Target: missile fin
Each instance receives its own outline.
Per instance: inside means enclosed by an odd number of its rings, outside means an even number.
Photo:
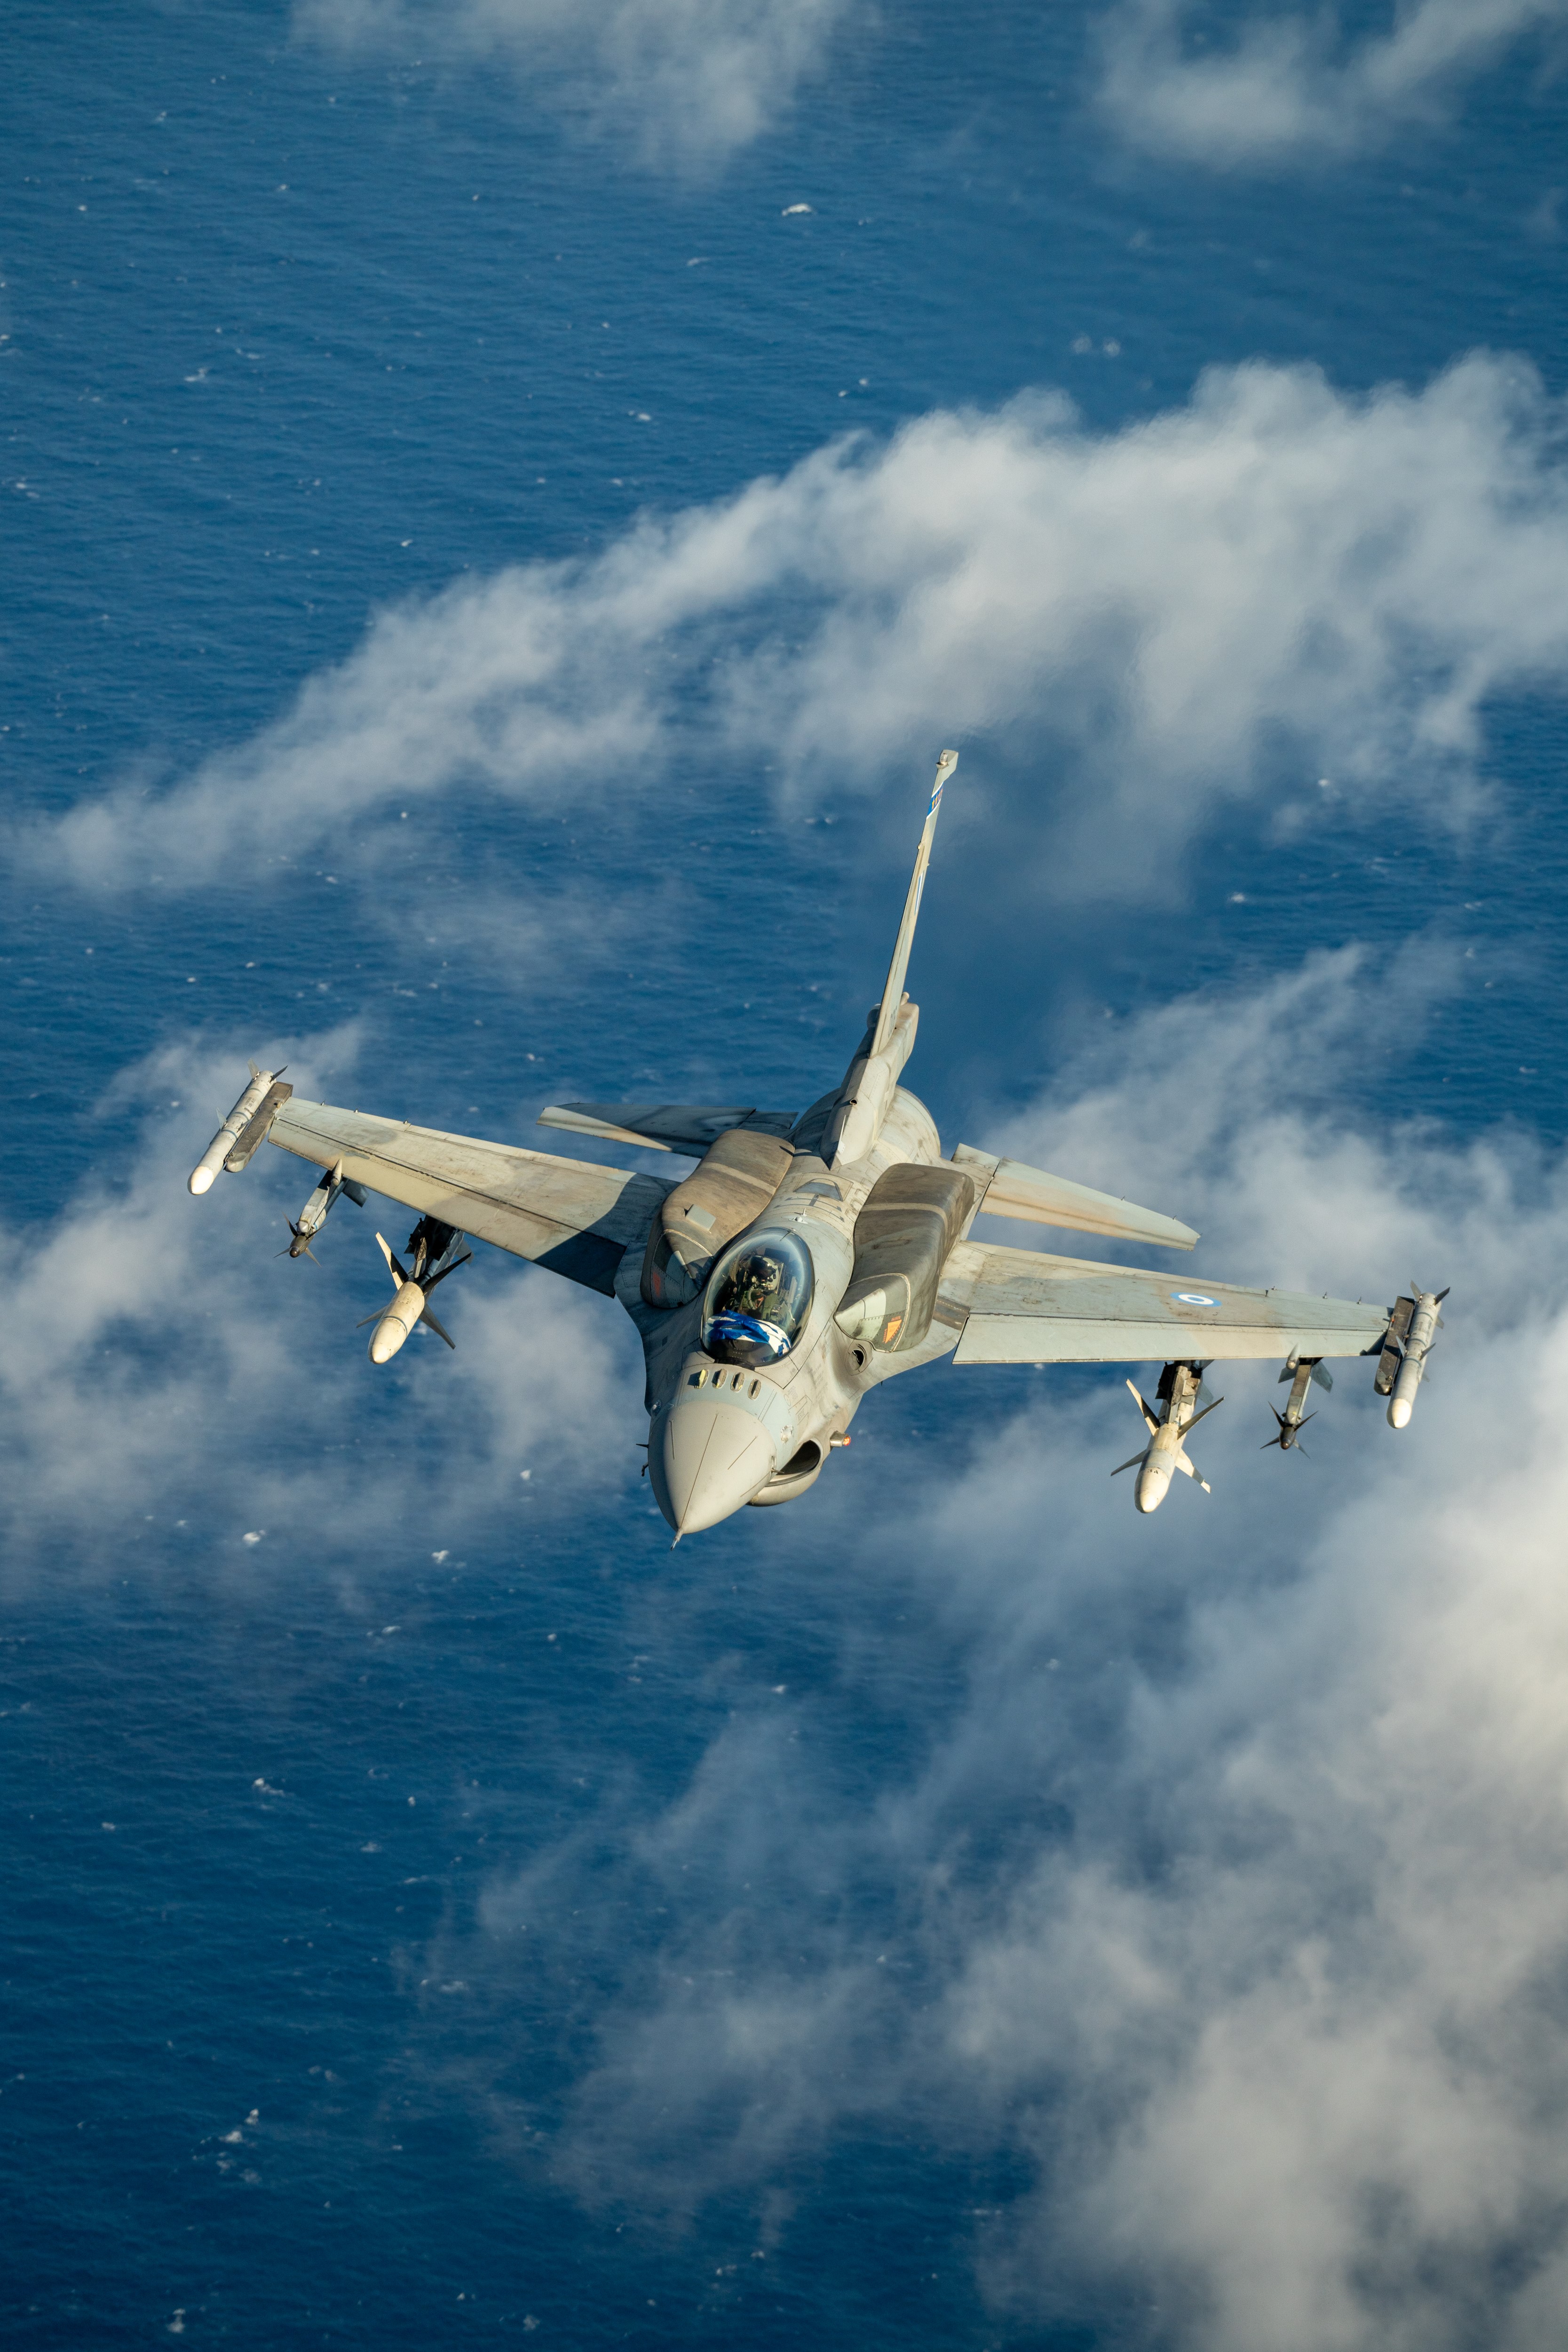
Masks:
[[[1151,1433],[1156,1432],[1160,1425],[1159,1421],[1131,1380],[1124,1383],[1138,1407]]]
[[[455,1256],[423,1285],[427,1292],[434,1287],[449,1275],[472,1259],[473,1251],[465,1243],[460,1255]]]
[[[392,1273],[398,1287],[412,1278],[405,1271],[379,1230],[375,1237],[382,1250],[389,1269]]]
[[[451,1349],[455,1349],[455,1343],[427,1305],[420,1316],[419,1320],[432,1328],[445,1343]]]

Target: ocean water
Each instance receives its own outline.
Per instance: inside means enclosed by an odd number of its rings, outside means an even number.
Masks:
[[[832,436],[1060,388],[1096,434],[1179,408],[1205,368],[1253,359],[1316,365],[1343,392],[1423,383],[1475,348],[1511,352],[1564,389],[1563,90],[1529,53],[1494,60],[1438,119],[1300,173],[1217,173],[1118,148],[1090,104],[1094,19],[1076,10],[912,5],[852,22],[791,111],[705,173],[642,164],[623,133],[593,131],[572,77],[423,54],[418,27],[344,55],[269,5],[104,5],[10,11],[4,108],[5,759],[14,844],[5,886],[6,1198],[18,1265],[154,1136],[174,1188],[225,1105],[155,1097],[147,1056],[194,1048],[235,1066],[266,1038],[352,1026],[355,1101],[509,1139],[563,1094],[803,1104],[834,1078],[881,974],[927,780],[853,791],[830,766],[782,800],[754,760],[632,777],[611,803],[517,803],[462,786],[267,872],[241,856],[197,888],[79,887],[35,854],[40,826],[117,791],[156,796],[267,727],[391,605],[521,563],[591,559],[647,510],[669,514],[788,470]],[[4,2004],[0,2011],[0,2302],[9,2344],[429,2345],[527,2333],[545,2345],[1074,2347],[1119,2341],[1124,2320],[1087,2294],[1031,2310],[999,2287],[990,2233],[1038,2178],[1038,2147],[965,2124],[893,2057],[885,2001],[849,2038],[883,2089],[805,2125],[818,2094],[791,2011],[884,1937],[904,2029],[938,1993],[920,1930],[931,1889],[893,1832],[848,1870],[831,1862],[848,1820],[888,1816],[963,1714],[967,1636],[909,1559],[905,1465],[968,1460],[1034,1374],[900,1382],[862,1413],[853,1475],[674,1553],[635,1477],[636,1348],[609,1303],[506,1274],[517,1317],[550,1318],[553,1367],[587,1349],[618,1402],[593,1447],[509,1434],[506,1495],[427,1433],[428,1363],[371,1381],[350,1327],[370,1303],[363,1235],[333,1220],[320,1275],[267,1258],[303,1182],[263,1162],[208,1207],[266,1277],[241,1290],[171,1245],[156,1275],[240,1349],[294,1354],[296,1387],[248,1428],[181,1389],[183,1445],[146,1497],[106,1476],[89,1411],[73,1507],[19,1504],[0,1600]],[[1333,1078],[1343,1116],[1428,1115],[1457,1142],[1507,1122],[1549,1147],[1564,1135],[1563,822],[1561,709],[1523,696],[1486,710],[1486,813],[1458,825],[1402,801],[1284,835],[1265,798],[1209,815],[1146,902],[1104,891],[1041,912],[977,824],[944,836],[919,940],[920,1087],[948,1138],[1026,1102],[1069,1062],[1092,1083],[1113,1033],[1173,995],[1261,986],[1323,947],[1450,958],[1438,1012],[1376,1027]],[[970,1788],[947,1866],[986,1885],[1005,1860],[1067,1835],[1062,1781]],[[775,2033],[773,2088],[737,2105],[714,2045]],[[107,1342],[154,1381],[170,1340],[131,1311]],[[235,1518],[235,1455],[271,1478],[264,1541]],[[725,1987],[767,1979],[768,2016],[727,2011]],[[1157,1661],[1170,1626],[1107,1634]],[[653,2014],[685,2020],[663,2053],[636,2039]],[[139,1214],[124,1249],[167,1248]],[[688,2092],[665,2116],[660,2064]]]

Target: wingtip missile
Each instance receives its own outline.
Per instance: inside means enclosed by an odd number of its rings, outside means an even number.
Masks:
[[[1409,1307],[1402,1332],[1397,1327],[1401,1319],[1397,1307],[1390,1325],[1390,1340],[1398,1352],[1397,1369],[1394,1371],[1386,1416],[1389,1425],[1397,1431],[1409,1425],[1416,1392],[1427,1370],[1427,1360],[1441,1323],[1437,1308],[1449,1294],[1448,1287],[1437,1294],[1427,1293],[1412,1283],[1413,1299],[1397,1303],[1400,1307]],[[1383,1385],[1381,1363],[1378,1385]]]
[[[216,1176],[235,1155],[235,1173],[250,1156],[248,1151],[238,1157],[246,1132],[282,1072],[260,1070],[253,1060],[249,1064],[250,1080],[187,1179],[188,1190],[193,1196],[203,1197],[211,1187]],[[280,1090],[285,1097],[291,1093],[291,1087]]]

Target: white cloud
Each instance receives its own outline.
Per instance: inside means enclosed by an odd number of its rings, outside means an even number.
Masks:
[[[593,561],[523,567],[383,613],[349,661],[312,679],[277,726],[159,796],[127,792],[81,805],[48,836],[43,852],[89,887],[189,884],[284,856],[401,807],[496,792],[546,807],[602,793],[652,798],[670,773],[772,775],[778,790],[859,791],[923,775],[942,742],[964,748],[970,804],[989,790],[993,820],[1050,883],[1163,884],[1184,845],[1227,799],[1298,805],[1327,773],[1354,804],[1391,790],[1451,814],[1484,752],[1482,707],[1490,698],[1561,686],[1568,658],[1568,513],[1557,408],[1521,364],[1475,357],[1414,394],[1392,386],[1362,399],[1336,394],[1315,371],[1255,365],[1206,375],[1189,405],[1107,436],[1085,432],[1061,399],[1028,397],[995,414],[933,414],[884,445],[852,438],[723,502],[641,522]]]
[[[1203,1265],[1388,1297],[1410,1276],[1456,1288],[1416,1444],[1399,1451],[1357,1367],[1343,1367],[1304,1465],[1248,1453],[1268,1424],[1254,1381],[1228,1376],[1230,1426],[1204,1450],[1221,1510],[1186,1513],[1164,1560],[1123,1526],[1091,1549],[1072,1510],[1067,1570],[1026,1594],[1013,1582],[1040,1515],[1040,1480],[998,1443],[939,1530],[955,1546],[980,1493],[1003,1556],[975,1607],[1003,1601],[986,1669],[1019,1706],[1047,1638],[1071,1672],[1123,1640],[1145,1653],[1119,1698],[1117,1734],[1073,1780],[1074,1838],[1035,1862],[966,1950],[946,1998],[952,2046],[1039,2156],[1042,2188],[987,2257],[992,2291],[1031,2303],[1065,2286],[1157,2304],[1153,2337],[1222,2352],[1534,2342],[1523,2286],[1561,2246],[1568,2072],[1555,2054],[1568,1931],[1562,1678],[1568,1636],[1557,1531],[1568,1496],[1553,1406],[1568,1361],[1567,1166],[1497,1138],[1458,1150],[1414,1126],[1361,1134],[1291,1101],[1303,1055],[1309,1086],[1419,1006],[1420,987],[1325,957],[1248,1005],[1178,1004],[1136,1028],[1113,1083],[1051,1108],[1019,1131],[1040,1150],[1138,1160],[1200,1209]],[[1163,1655],[1150,1622],[1175,1607],[1182,1628]],[[1043,1743],[1014,1730],[1031,1765]]]
[[[1184,2352],[1455,2352],[1472,2343],[1544,2352],[1568,2318],[1568,2070],[1562,2032],[1568,1968],[1568,1598],[1560,1537],[1568,1505],[1560,1402],[1568,1387],[1568,1163],[1505,1131],[1460,1145],[1415,1122],[1367,1132],[1309,1106],[1380,1024],[1434,1010],[1432,967],[1322,957],[1252,1000],[1194,999],[1133,1025],[1114,1066],[1090,1085],[1070,1076],[1010,1139],[1083,1173],[1072,1152],[1154,1174],[1142,1188],[1205,1224],[1201,1269],[1393,1295],[1409,1272],[1455,1287],[1435,1374],[1405,1435],[1388,1431],[1365,1364],[1343,1366],[1305,1461],[1260,1453],[1272,1383],[1242,1368],[1199,1451],[1215,1495],[1180,1492],[1149,1522],[1107,1478],[1135,1420],[1120,1389],[1058,1374],[1043,1404],[1007,1403],[1011,1374],[946,1372],[995,1390],[974,1440],[837,1467],[793,1524],[768,1529],[768,1588],[831,1653],[810,1695],[795,1699],[741,1672],[727,1722],[674,1806],[643,1810],[617,1790],[612,1874],[599,1869],[605,1819],[491,1889],[477,1930],[447,1929],[504,2051],[516,2011],[508,1971],[566,1984],[635,1900],[651,1930],[595,2018],[599,2052],[549,2144],[552,2178],[652,2208],[778,2190],[803,2155],[861,2126],[953,2148],[1027,2151],[1036,2189],[976,2231],[987,2294],[1028,2321],[1067,2316]],[[852,1577],[825,1572],[840,1544],[852,1548]]]
[[[992,2302],[1027,2315],[1096,2311],[1182,2352],[1547,2351],[1568,2310],[1568,2073],[1561,2034],[1568,1957],[1568,1622],[1561,1402],[1568,1385],[1568,1162],[1507,1130],[1460,1145],[1416,1120],[1371,1131],[1322,1109],[1343,1068],[1441,1008],[1445,965],[1419,948],[1392,960],[1323,955],[1251,998],[1181,1001],[1129,1027],[997,1139],[1092,1181],[1121,1181],[1204,1226],[1199,1270],[1388,1295],[1410,1276],[1455,1286],[1435,1375],[1406,1434],[1387,1432],[1365,1366],[1343,1366],[1302,1461],[1261,1454],[1267,1381],[1242,1370],[1199,1450],[1215,1495],[1179,1492],[1148,1522],[1104,1475],[1129,1446],[1133,1410],[1119,1388],[1063,1373],[1031,1404],[1005,1371],[937,1375],[982,1402],[967,1440],[857,1452],[800,1508],[709,1541],[766,1548],[768,1594],[827,1659],[805,1696],[761,1662],[714,1660],[734,1694],[727,1722],[673,1806],[642,1804],[624,1760],[605,1805],[444,1933],[465,1982],[463,2069],[500,2119],[515,1967],[537,1986],[622,1967],[621,1988],[588,2013],[598,2047],[549,2144],[553,2177],[584,2194],[686,2207],[748,2182],[765,2205],[800,2158],[862,2120],[946,2147],[1022,2151],[1038,2185],[978,2231],[975,2253]],[[482,1253],[452,1314],[460,1354],[408,1360],[422,1440],[325,1456],[343,1381],[373,1380],[350,1322],[384,1295],[369,1212],[337,1211],[318,1270],[272,1258],[309,1174],[271,1159],[193,1202],[182,1181],[207,1133],[191,1107],[226,1101],[235,1058],[183,1049],[128,1073],[120,1096],[161,1104],[123,1177],[83,1192],[18,1263],[4,1360],[11,1576],[62,1543],[121,1562],[134,1525],[201,1511],[207,1538],[267,1528],[244,1572],[260,1576],[291,1530],[362,1578],[454,1507],[497,1513],[521,1462],[610,1488],[601,1429],[636,1412],[636,1345],[612,1307]],[[350,1032],[308,1043],[300,1084],[341,1086],[359,1043]],[[673,1593],[653,1582],[638,1605],[667,1637]],[[641,1889],[645,1941],[618,1929]]]
[[[1212,16],[1186,0],[1122,0],[1101,27],[1104,56],[1099,102],[1124,139],[1152,150],[1221,168],[1306,161],[1329,162],[1384,142],[1409,123],[1440,121],[1458,100],[1464,86],[1531,36],[1559,34],[1568,20],[1568,0],[1403,0],[1387,32],[1346,35],[1334,8],[1308,13],[1267,9],[1242,16],[1238,37],[1210,47]]]
[[[801,82],[821,72],[830,41],[849,11],[850,0],[460,0],[453,6],[423,5],[422,0],[298,0],[293,21],[298,35],[347,49],[416,43],[423,58],[499,59],[537,87],[540,74],[553,77],[551,87],[605,137],[629,135],[643,165],[710,169],[769,130],[788,112]]]

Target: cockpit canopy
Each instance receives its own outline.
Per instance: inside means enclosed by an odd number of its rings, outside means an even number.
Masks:
[[[720,1259],[710,1278],[705,1306],[701,1339],[704,1351],[718,1361],[754,1370],[779,1361],[791,1350],[809,1315],[814,1288],[814,1271],[810,1252],[795,1234],[780,1231],[743,1235]]]

